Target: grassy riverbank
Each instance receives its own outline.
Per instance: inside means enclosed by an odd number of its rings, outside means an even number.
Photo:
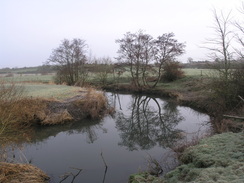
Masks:
[[[104,114],[107,109],[107,100],[103,92],[90,88],[86,89],[86,88],[71,87],[58,85],[40,85],[34,84],[22,85],[8,84],[6,85],[2,85],[2,90],[5,90],[4,94],[2,95],[0,107],[0,116],[1,123],[0,128],[4,132],[18,128],[25,128],[36,125],[46,125],[61,124],[65,122],[72,121],[76,121],[85,118],[100,118]],[[23,89],[20,93],[20,88]]]
[[[239,165],[234,158],[228,159],[229,164],[224,164],[218,157],[225,159],[232,153],[231,157],[243,157],[243,143],[239,139],[243,139],[243,135],[240,133],[235,134],[231,133],[223,133],[223,134],[204,139],[199,145],[190,148],[183,152],[181,159],[183,164],[175,170],[166,175],[165,179],[159,179],[147,174],[141,174],[131,177],[131,182],[151,182],[155,181],[167,183],[176,182],[212,182],[217,178],[226,182],[243,180],[239,173],[243,170],[243,159]],[[90,80],[88,84],[93,84],[106,90],[115,91],[124,91],[132,93],[134,92],[173,98],[179,104],[197,108],[207,113],[216,120],[213,120],[212,123],[218,133],[230,130],[239,131],[243,126],[243,120],[237,122],[233,120],[221,118],[223,114],[220,107],[216,105],[214,96],[209,89],[210,80],[205,71],[197,70],[189,70],[185,77],[170,83],[164,82],[160,83],[156,88],[150,89],[134,90],[128,78],[122,76],[115,82],[109,82],[104,85],[99,84],[96,80]],[[22,104],[14,107],[8,106],[13,110],[17,111],[20,116],[30,117],[31,120],[38,121],[46,119],[57,119],[59,121],[64,121],[64,116],[67,121],[71,120],[71,112],[77,109],[76,105],[83,106],[83,109],[92,109],[90,114],[86,117],[93,117],[93,114],[101,114],[95,112],[91,106],[98,103],[96,99],[97,95],[90,94],[86,95],[88,90],[84,90],[78,87],[73,87],[61,85],[45,84],[40,84],[24,81],[26,82],[17,84],[24,87],[27,92],[25,94],[29,99],[25,101],[26,106]],[[47,117],[52,111],[58,107],[63,106],[71,102],[72,104],[68,110],[59,110],[60,114]],[[237,110],[225,111],[228,115],[235,114],[243,114],[243,107]],[[11,123],[16,119],[16,114],[10,115]],[[231,171],[231,176],[225,177],[226,171]],[[235,142],[236,147],[229,146],[231,141]],[[9,111],[5,104],[2,111]],[[232,171],[234,166],[239,172]],[[26,109],[29,115],[23,115]],[[213,157],[216,159],[211,159],[210,164],[208,158]],[[29,124],[24,123],[23,127],[29,126]],[[221,142],[224,148],[219,149]],[[83,98],[75,98],[78,96],[86,96]],[[48,123],[53,124],[53,120],[49,120]],[[216,170],[215,174],[209,174]],[[95,102],[89,104],[87,101]],[[27,120],[22,118],[22,122]],[[1,130],[6,130],[5,126]],[[21,103],[15,102],[16,105]],[[88,115],[88,111],[84,110]],[[223,153],[223,149],[227,151]],[[200,154],[205,152],[208,154]],[[19,127],[14,127],[19,130]],[[204,174],[201,173],[203,170]],[[53,105],[56,107],[51,107]],[[47,106],[49,106],[47,111]]]
[[[13,163],[12,158],[14,157],[7,157],[9,156],[5,147],[9,147],[9,145],[21,143],[31,140],[35,133],[32,127],[34,126],[47,125],[53,125],[66,123],[81,120],[85,118],[90,118],[94,119],[101,118],[108,110],[108,106],[107,99],[103,92],[92,88],[71,87],[62,85],[39,84],[33,83],[23,84],[8,82],[2,82],[0,85],[0,140],[1,144],[0,149],[0,182],[32,182],[41,183],[48,182],[49,178],[46,174],[39,169],[25,162]]]
[[[168,173],[164,178],[160,178],[154,177],[145,173],[141,173],[133,175],[129,178],[131,183],[147,183],[151,182],[166,183],[187,183],[185,182],[194,183],[228,183],[240,183],[244,182],[244,135],[241,131],[241,133],[224,133],[220,134],[207,138],[201,140],[198,145],[187,148],[183,153],[180,158],[182,164],[174,170]]]

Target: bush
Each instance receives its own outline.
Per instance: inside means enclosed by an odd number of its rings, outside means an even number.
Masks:
[[[210,86],[209,86],[213,93],[212,97],[215,105],[216,111],[221,112],[235,108],[240,102],[240,100],[238,96],[244,97],[244,64],[242,64],[238,69],[234,69],[230,71],[229,71],[227,79],[226,77],[222,75],[221,71],[217,71],[217,75],[213,77]]]
[[[162,76],[162,80],[165,81],[171,82],[172,81],[182,78],[184,76],[184,72],[181,70],[181,66],[180,66],[179,62],[168,62],[164,65],[163,70],[164,68],[164,72]]]

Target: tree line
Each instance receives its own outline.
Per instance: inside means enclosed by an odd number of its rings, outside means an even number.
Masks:
[[[166,33],[162,35],[157,37],[156,39],[140,30],[135,33],[127,32],[123,38],[115,40],[119,47],[117,61],[121,64],[128,64],[130,73],[132,79],[132,83],[137,89],[148,87],[152,88],[157,86],[158,83],[162,77],[163,74],[164,66],[173,62],[176,62],[176,58],[181,55],[185,52],[185,44],[177,41],[175,37],[174,33]],[[61,80],[69,85],[73,85],[81,80],[86,72],[84,65],[89,61],[86,55],[87,49],[87,45],[83,39],[75,38],[72,40],[63,39],[61,43],[58,48],[54,49],[47,62],[49,64],[54,64],[57,69],[57,75]],[[108,58],[102,58],[102,63],[111,63],[111,60]],[[99,59],[95,61],[95,62],[99,62]]]

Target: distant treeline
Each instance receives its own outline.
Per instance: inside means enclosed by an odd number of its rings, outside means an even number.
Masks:
[[[218,65],[218,67],[220,70],[222,66],[224,70],[224,62],[222,61],[217,60],[213,62],[207,61],[194,61],[187,63],[183,63],[181,64],[182,68],[187,68],[204,69],[211,69],[216,68],[216,65]],[[237,61],[232,61],[230,67],[230,69],[236,69],[241,67],[244,63],[244,61],[243,60],[239,60]]]
[[[0,74],[11,74],[9,73],[14,74],[46,74],[55,72],[55,68],[54,66],[44,65],[42,66],[31,67],[15,68],[4,68],[0,69]]]
[[[56,70],[55,66],[49,65],[44,65],[40,66],[33,67],[13,68],[4,68],[0,69],[0,74],[42,74],[44,75],[50,73],[54,73],[57,71]],[[216,61],[212,62],[208,61],[190,61],[192,62],[185,63],[181,63],[181,67],[184,68],[206,69],[211,69],[218,64],[221,66],[222,65],[223,65],[222,61]],[[103,64],[96,64],[92,63],[94,64],[86,64],[85,68],[91,72],[100,72],[96,70],[98,69],[102,69],[104,67],[97,67],[97,65],[105,65]],[[233,69],[240,68],[240,66],[244,64],[244,61],[242,60],[238,61],[233,61],[231,65],[232,70]],[[113,65],[116,67],[120,67],[120,64],[117,63]],[[127,64],[122,64],[121,67],[125,66]],[[112,65],[114,64],[110,64],[108,65]]]

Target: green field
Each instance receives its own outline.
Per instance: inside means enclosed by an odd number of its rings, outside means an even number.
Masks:
[[[71,97],[77,94],[77,92],[81,90],[81,88],[79,87],[74,87],[63,85],[57,85],[53,84],[53,78],[55,74],[53,73],[51,74],[46,75],[36,74],[14,74],[10,77],[6,77],[6,75],[2,74],[0,74],[0,81],[2,80],[5,82],[12,82],[17,83],[24,86],[26,93],[27,96],[38,97],[61,99],[69,97]],[[192,78],[197,78],[201,76],[206,76],[210,73],[210,69],[182,69],[185,73],[186,77],[176,81],[169,83],[159,83],[157,87],[161,87],[169,89],[179,89],[183,87],[182,84],[183,83],[189,80],[189,78],[194,77]],[[129,72],[127,71],[120,76],[119,83],[126,82],[130,82],[129,76]],[[99,83],[99,78],[96,73],[89,73],[89,76],[88,81],[92,82]],[[109,74],[107,80],[107,82],[114,82],[113,74]]]
[[[36,74],[14,74],[7,76],[9,75],[4,74],[0,74],[0,79],[5,80],[3,81],[21,82],[26,82],[45,83],[49,83],[53,82],[53,78],[55,75],[55,73],[51,73],[46,75]],[[206,76],[210,74],[211,69],[182,69],[185,73],[186,76]],[[89,73],[88,81],[89,80],[91,81],[94,80],[96,81],[99,78],[96,73]],[[129,71],[125,71],[120,77],[126,79],[124,78],[130,77],[130,75]],[[108,80],[113,80],[113,74],[108,74]]]
[[[51,98],[56,99],[63,99],[75,96],[76,95],[81,91],[83,91],[85,90],[79,87],[69,86],[63,85],[45,84],[33,84],[29,83],[29,84],[24,83],[26,84],[21,84],[25,89],[25,95],[31,97]]]
[[[1,79],[8,82],[27,82],[44,83],[49,83],[53,81],[54,74],[43,75],[39,74],[13,74],[12,76],[8,76],[1,74],[0,75],[0,81]]]
[[[212,69],[197,69],[185,68],[187,69],[182,69],[185,73],[186,76],[206,76],[210,74],[211,70]]]

